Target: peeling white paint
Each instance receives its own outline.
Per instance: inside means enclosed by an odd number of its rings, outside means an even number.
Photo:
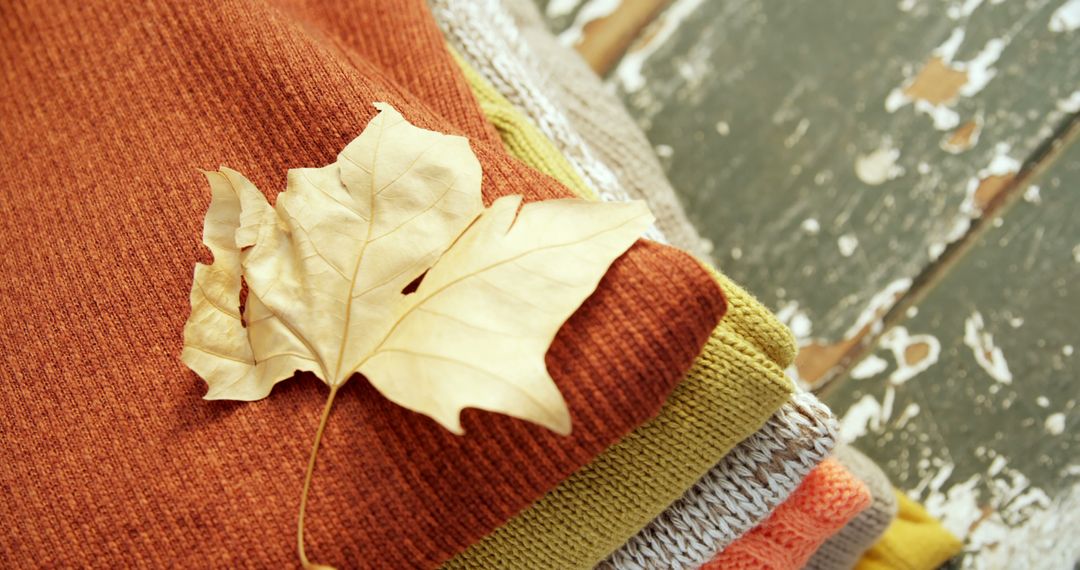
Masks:
[[[1037,185],[1030,185],[1025,191],[1023,195],[1023,199],[1027,202],[1035,204],[1040,204],[1041,200],[1040,187]]]
[[[576,45],[583,39],[584,27],[596,20],[607,17],[619,7],[621,0],[588,0],[578,13],[571,25],[558,36],[560,42],[568,46]],[[562,10],[565,6],[558,6]],[[550,4],[547,10],[551,10]]]
[[[893,113],[911,102],[911,100],[908,96],[904,94],[900,88],[894,88],[887,96],[884,103],[885,110],[890,113]]]
[[[800,141],[807,131],[810,125],[809,119],[804,118],[799,121],[794,130],[784,141],[784,146],[787,148],[792,148]]]
[[[795,301],[789,301],[776,312],[777,319],[790,328],[797,342],[801,346],[809,339],[812,333],[812,321],[808,316],[800,307],[799,303]]]
[[[839,432],[843,441],[851,443],[868,432],[868,428],[879,429],[881,425],[882,407],[873,396],[866,394],[860,400],[851,406],[840,421]]]
[[[985,474],[976,473],[961,482],[947,486],[950,480],[954,480],[955,464],[937,458],[919,461],[918,466],[923,475],[917,486],[908,493],[912,497],[923,502],[930,514],[940,519],[945,527],[965,541],[966,556],[961,560],[964,569],[985,570],[1008,568],[1041,568],[1069,570],[1080,556],[1080,541],[1070,539],[1080,521],[1080,484],[1066,490],[1054,500],[1042,489],[1032,485],[1029,478],[1016,469],[1008,467],[1008,459],[990,449],[989,456],[994,457]],[[987,455],[983,447],[975,451],[977,458]],[[932,462],[937,471],[928,471]]]
[[[815,235],[819,233],[820,229],[820,224],[816,219],[812,218],[806,218],[801,224],[801,229],[807,233],[811,235]]]
[[[966,72],[966,81],[958,90],[958,96],[969,97],[978,93],[996,76],[997,72],[994,66],[1011,40],[1007,37],[990,39],[975,57],[965,62],[953,61],[967,34],[963,27],[956,27],[945,41],[932,51],[932,55],[940,58],[942,62],[957,71]],[[955,128],[960,122],[959,114],[950,107],[955,101],[934,104],[922,99],[913,100],[903,90],[915,80],[912,76],[902,85],[891,90],[885,101],[885,108],[890,114],[911,103],[917,112],[928,115],[932,120],[935,129],[944,131]]]
[[[1062,5],[1051,15],[1048,27],[1050,31],[1059,33],[1070,32],[1080,28],[1080,0],[1069,0]]]
[[[945,250],[948,244],[942,243],[936,243],[938,242],[929,244],[927,249],[929,257],[931,261],[937,260],[940,256]],[[965,229],[966,232],[966,226]]]
[[[1059,412],[1050,415],[1045,419],[1044,426],[1047,433],[1051,435],[1059,435],[1065,431],[1065,417],[1064,413]]]
[[[894,429],[898,430],[904,428],[910,420],[918,415],[921,410],[920,405],[911,401],[905,408],[898,417],[894,426]]]
[[[916,111],[931,117],[935,130],[944,131],[949,130],[958,126],[960,122],[959,114],[947,105],[935,105],[922,99],[914,101],[913,106]],[[904,94],[901,88],[895,88],[886,99],[886,110],[892,112],[907,104],[912,102],[911,98]]]
[[[859,241],[855,235],[848,233],[840,236],[837,241],[839,250],[842,256],[846,257],[850,257],[858,247]]]
[[[1012,383],[1012,375],[1001,349],[994,344],[993,336],[985,330],[985,325],[981,312],[975,311],[965,321],[965,331],[963,340],[966,345],[971,348],[976,361],[993,379],[1000,383],[1007,384]]]
[[[883,397],[880,403],[871,395],[867,394],[849,408],[839,422],[839,432],[842,441],[850,443],[872,431],[881,432],[892,416],[896,395],[896,389],[891,385],[886,387]],[[905,409],[899,420],[905,423],[920,412],[917,404],[909,404]]]
[[[979,218],[983,214],[982,209],[976,202],[976,193],[983,180],[992,176],[1004,176],[1017,173],[1022,163],[1008,155],[1011,149],[1008,145],[999,144],[995,149],[995,155],[987,166],[979,171],[967,181],[965,189],[965,196],[959,207],[952,224],[941,240],[931,242],[928,247],[928,254],[931,260],[936,260],[945,250],[947,246],[963,237],[970,228],[972,220]]]
[[[793,316],[789,325],[796,338],[808,338],[812,332],[812,323],[805,313],[800,312]]]
[[[929,334],[910,335],[906,327],[896,326],[886,333],[880,341],[882,347],[890,350],[898,367],[889,375],[889,381],[896,385],[902,384],[927,369],[938,361],[941,353],[941,344],[937,338]],[[907,363],[906,354],[907,347],[924,343],[927,347],[927,355],[916,363]]]
[[[1080,485],[1067,490],[1055,500],[1050,498],[1044,490],[1031,484],[1030,479],[1018,470],[1008,467],[1008,459],[997,454],[984,475],[978,473],[943,490],[955,471],[955,464],[934,459],[940,469],[935,473],[927,473],[910,494],[916,499],[925,492],[923,503],[931,514],[940,519],[945,527],[965,541],[966,556],[963,560],[963,568],[986,570],[1002,568],[1039,568],[1070,569],[1080,555],[1080,545],[1069,538],[1080,521]],[[920,470],[928,469],[930,462],[920,463]]]
[[[995,457],[988,469],[987,474],[991,477],[998,475],[1004,468],[1007,464],[1007,460],[1004,456],[998,455],[1000,456]]]
[[[880,318],[885,311],[895,303],[896,299],[910,288],[913,281],[909,278],[901,278],[889,283],[885,288],[874,295],[854,323],[845,334],[845,338],[852,338],[865,328],[872,324],[871,333],[879,333],[881,328]]]
[[[991,176],[999,176],[1017,173],[1021,165],[1018,160],[1008,155],[1012,148],[1007,145],[1000,145],[995,149],[996,153],[988,166],[980,170],[978,174],[979,178],[985,178]]]
[[[953,29],[946,41],[936,48],[932,53],[942,58],[944,62],[952,62],[956,54],[964,40],[966,36],[966,30],[962,27],[958,27]]]
[[[971,60],[965,63],[954,64],[955,69],[966,71],[968,79],[966,83],[959,88],[960,95],[970,97],[978,93],[996,76],[997,72],[993,66],[998,60],[1008,43],[1005,39],[996,38],[988,41],[980,52]]]
[[[891,140],[887,138],[882,143],[881,147],[867,154],[859,155],[856,159],[854,167],[857,177],[865,183],[874,186],[896,178],[904,174],[905,169],[896,163],[900,156],[900,151],[892,146]]]
[[[645,45],[634,44],[622,59],[615,70],[614,77],[627,92],[634,92],[640,90],[645,84],[645,79],[642,73],[644,64],[673,34],[683,21],[689,17],[705,0],[675,0],[652,25],[660,27],[654,32],[643,33],[640,37],[648,37],[649,41]]]
[[[855,366],[851,370],[850,374],[853,379],[866,379],[874,376],[882,372],[887,369],[888,365],[887,361],[873,354],[871,354],[862,360]]]
[[[1063,113],[1074,113],[1080,111],[1080,90],[1075,90],[1068,97],[1061,99],[1056,102],[1056,106],[1057,110]]]
[[[978,501],[979,495],[977,488],[981,475],[976,473],[963,482],[951,485],[946,492],[941,489],[951,477],[955,469],[953,463],[947,463],[929,480],[927,496],[922,502],[927,511],[940,520],[943,526],[955,535],[962,538],[967,537],[970,529],[982,514]]]
[[[984,570],[1007,568],[1033,568],[1063,570],[1072,570],[1080,555],[1080,540],[1075,540],[1073,534],[1080,525],[1080,486],[1075,486],[1054,499],[1050,499],[1043,494],[1032,493],[1038,508],[1029,508],[1032,512],[1020,523],[1006,527],[999,517],[992,517],[978,526],[969,539],[969,549],[974,550],[977,544],[983,546],[969,556],[970,561],[965,566],[974,570]]]
[[[959,4],[953,4],[948,7],[946,12],[947,16],[954,20],[969,17],[983,2],[983,0],[965,0]]]

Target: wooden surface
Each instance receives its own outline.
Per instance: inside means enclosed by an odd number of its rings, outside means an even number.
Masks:
[[[1021,191],[1023,197],[991,226],[924,300],[912,306],[907,319],[887,332],[876,350],[861,362],[827,400],[843,417],[843,434],[883,466],[895,484],[917,497],[956,534],[968,537],[969,565],[987,568],[1070,568],[1080,555],[1080,451],[1080,334],[1077,329],[1080,302],[1080,145],[1073,144],[1053,166]]]
[[[1080,0],[984,1],[903,0],[855,5],[848,1],[674,0],[639,36],[608,77],[653,143],[694,222],[713,243],[719,266],[776,310],[795,331],[802,346],[795,373],[827,394],[851,435],[867,422],[856,443],[881,461],[898,486],[923,499],[968,539],[972,551],[956,564],[967,568],[1026,567],[1004,563],[1011,544],[1034,543],[1047,558],[1033,567],[1072,567],[1080,540],[1062,538],[1079,524],[1080,451],[1075,444],[1080,380],[1071,347],[1078,348],[1080,240],[1080,151],[1074,143],[1080,126]],[[618,0],[542,1],[553,29],[570,39]],[[963,340],[967,326],[971,345],[985,332],[995,339],[980,358]],[[994,380],[994,347],[999,348],[1013,380]],[[1030,184],[1039,185],[1042,203],[1034,199]]]

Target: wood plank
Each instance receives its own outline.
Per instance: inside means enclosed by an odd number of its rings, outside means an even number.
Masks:
[[[1015,184],[1014,175],[1079,106],[1080,57],[1080,34],[1061,22],[1066,0],[1007,2],[929,2],[914,0],[868,4],[855,11],[843,0],[791,2],[675,0],[619,63],[611,79],[659,152],[695,223],[714,242],[719,265],[787,319],[804,344],[797,371],[810,383],[827,378],[873,342],[889,309],[908,292],[912,282],[978,219],[997,194]],[[570,12],[553,23],[569,26],[580,13]]]
[[[1071,568],[1080,558],[1080,543],[1074,538],[1080,519],[1080,331],[1080,191],[1080,144],[1072,144],[1054,166],[1021,190],[1023,198],[993,223],[968,253],[926,298],[906,312],[911,316],[884,335],[880,348],[853,368],[852,379],[842,384],[827,400],[842,417],[843,433],[883,466],[895,484],[908,491],[968,542],[968,551],[956,566],[967,568]]]
[[[611,70],[641,33],[660,13],[669,4],[671,0],[590,0],[583,2],[550,2],[546,4],[546,11],[563,22],[560,37],[563,42],[573,46],[598,75],[604,76]]]

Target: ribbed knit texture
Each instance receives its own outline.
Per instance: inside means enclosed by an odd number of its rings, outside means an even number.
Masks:
[[[824,461],[808,475],[791,496],[762,523],[724,550],[704,566],[702,570],[797,570],[803,566],[819,546],[869,505],[872,500],[869,490],[837,461],[831,458]]]
[[[650,570],[696,568],[707,562],[762,521],[791,495],[804,478],[828,456],[836,442],[836,422],[828,408],[809,393],[800,393],[784,406],[758,431],[738,445],[679,499],[603,562],[599,568],[627,570]]]
[[[963,547],[962,542],[946,529],[920,505],[905,495],[902,491],[894,490],[898,506],[898,513],[896,518],[883,535],[863,556],[855,566],[856,570],[935,570],[951,558],[960,553]]]
[[[762,430],[773,436],[769,442],[758,445],[755,456],[778,464],[769,466],[776,470],[777,486],[784,486],[784,479],[799,479],[826,455],[834,440],[835,424],[827,408],[811,396],[801,395],[796,405],[786,404],[776,416]],[[499,132],[512,152],[527,164],[544,169],[557,162],[558,152],[551,143],[539,133],[523,115],[497,93],[492,93],[493,87],[461,61],[465,74],[487,113],[501,117]],[[685,390],[687,402],[724,402],[728,382],[700,381],[691,377],[676,390]],[[563,567],[568,564],[584,567],[590,566],[584,560],[559,558],[560,541],[550,540],[538,546],[534,544],[528,553],[536,567]],[[702,416],[699,408],[666,405],[653,423],[677,427],[691,420],[710,420],[711,411]],[[645,441],[651,444],[669,444],[665,461],[676,464],[699,461],[697,458],[683,458],[680,454],[698,452],[703,448],[678,441],[680,434],[656,432],[663,436],[662,441]],[[593,489],[582,486],[574,500],[580,505],[597,504],[619,499],[609,493],[619,488],[603,486]],[[583,507],[573,514],[580,528],[604,528],[610,522],[594,519],[606,511]],[[607,460],[607,465],[631,463],[632,459],[620,456],[633,452],[636,448],[616,446],[602,453],[597,462]],[[505,559],[486,560],[486,564],[501,567],[520,562],[518,553],[508,552]],[[763,398],[772,399],[776,383],[769,382],[742,388],[762,391]],[[530,508],[517,518],[552,516],[545,513],[536,514],[531,511],[545,509],[547,505],[541,504]],[[699,361],[707,367],[709,358],[728,358],[723,352],[707,352]],[[792,480],[783,495],[766,501],[775,507],[799,481]],[[624,505],[623,515],[637,517],[641,507]],[[555,527],[541,526],[533,522],[533,534],[551,533]],[[728,330],[721,326],[713,334],[719,346]],[[765,517],[767,510],[762,508],[760,514],[745,527],[751,527]],[[580,191],[577,180],[572,178],[565,183],[572,189]],[[610,544],[613,539],[598,532],[597,537],[604,544]],[[806,467],[785,465],[785,461],[796,462],[803,460]],[[567,173],[552,171],[553,176],[562,180]],[[460,563],[472,567],[481,563],[474,560]],[[544,555],[542,549],[555,549],[555,554]],[[612,532],[626,532],[624,527],[613,527]],[[741,455],[749,466],[751,460],[745,453]],[[644,434],[643,438],[657,439],[655,435]],[[758,475],[766,473],[763,465]],[[645,464],[645,470],[654,468]]]
[[[657,228],[674,244],[707,259],[711,249],[689,222],[648,141],[630,117],[617,97],[605,89],[601,81],[575,51],[560,44],[546,28],[531,0],[431,0],[438,20],[452,43],[464,51],[466,59],[536,123],[562,124],[573,131],[574,137],[568,139],[541,128],[564,153],[576,152],[577,139],[583,140],[587,149],[613,173],[623,191],[633,198],[646,200],[657,217]],[[534,94],[539,91],[545,100],[537,101]]]
[[[849,445],[839,445],[835,451],[835,457],[845,468],[866,485],[873,498],[871,505],[857,516],[835,535],[827,540],[818,550],[807,564],[806,568],[816,570],[844,570],[853,568],[864,552],[870,548],[881,536],[896,517],[897,511],[897,503],[895,495],[887,477],[873,461]]]
[[[0,316],[2,357],[0,483],[7,492],[0,514],[11,531],[0,547],[0,559],[18,567],[286,567],[293,564],[296,507],[304,466],[326,389],[309,374],[282,384],[258,403],[203,402],[204,383],[178,359],[193,264],[209,260],[198,235],[210,195],[198,170],[226,164],[249,175],[271,198],[284,187],[286,168],[327,164],[374,116],[373,101],[388,101],[420,127],[468,135],[484,169],[485,200],[517,192],[532,200],[570,196],[565,188],[508,156],[478,108],[421,1],[298,4],[207,0],[145,4],[33,2],[0,7],[0,145],[0,180],[5,206],[0,222]],[[615,263],[598,289],[560,332],[546,361],[571,410],[574,434],[563,438],[525,422],[474,410],[464,413],[465,437],[455,437],[426,418],[392,405],[358,377],[339,393],[319,460],[308,513],[309,551],[314,559],[351,567],[406,568],[436,565],[494,529],[656,413],[694,360],[722,312],[724,302],[714,281],[691,256],[643,241]],[[750,426],[773,403],[733,388],[726,422]],[[777,382],[778,399],[788,389],[777,369],[764,374],[749,355],[745,366]]]

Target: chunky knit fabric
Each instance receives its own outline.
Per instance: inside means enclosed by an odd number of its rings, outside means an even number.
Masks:
[[[887,477],[873,461],[849,445],[838,445],[834,456],[845,468],[866,485],[873,498],[871,505],[857,516],[835,535],[827,540],[809,561],[806,568],[817,570],[843,570],[853,568],[860,558],[881,536],[896,517],[897,513],[897,500]]]
[[[610,556],[600,567],[625,570],[698,568],[761,522],[791,495],[807,474],[826,458],[836,442],[836,422],[828,408],[809,393],[800,393],[784,406],[758,431],[738,445],[679,499]]]
[[[872,500],[869,490],[836,460],[827,459],[811,472],[793,494],[761,524],[724,550],[704,566],[702,570],[799,570],[824,541],[839,530],[860,512],[869,506]]]
[[[884,534],[863,556],[855,566],[856,570],[935,570],[961,551],[963,546],[962,542],[946,529],[920,505],[905,495],[902,491],[894,490],[898,506],[898,513],[896,518],[886,530]]]
[[[614,174],[623,192],[633,198],[646,200],[657,218],[657,227],[671,243],[707,259],[711,249],[689,222],[649,143],[616,96],[604,89],[601,81],[575,51],[560,44],[546,28],[531,0],[430,0],[436,8],[435,13],[449,40],[463,51],[465,58],[531,119],[541,125],[550,123],[572,131],[572,137],[558,136],[553,130],[541,128],[563,153],[576,153],[580,142]]]
[[[40,567],[285,567],[293,563],[296,505],[305,461],[326,389],[308,374],[283,384],[258,403],[203,402],[204,383],[178,360],[193,264],[208,259],[198,236],[210,194],[197,169],[227,164],[248,174],[271,198],[284,187],[286,168],[326,164],[374,115],[374,101],[388,101],[419,126],[469,136],[484,169],[484,199],[517,192],[532,200],[571,196],[564,187],[507,155],[471,95],[422,2],[197,1],[148,3],[27,2],[0,7],[0,145],[0,183],[6,205],[0,219],[0,312],[2,369],[0,483],[6,491],[0,514],[11,531],[0,546],[0,561]],[[658,411],[700,351],[725,306],[715,281],[688,254],[642,241],[615,263],[597,291],[560,332],[546,360],[571,409],[574,434],[563,438],[525,422],[474,410],[464,413],[465,437],[453,436],[429,420],[386,401],[359,377],[343,389],[328,427],[308,511],[309,551],[314,559],[351,567],[407,568],[437,565],[503,523]],[[776,404],[735,386],[722,424],[736,440],[752,422]],[[746,346],[742,375],[775,381],[779,400],[787,389],[777,369],[764,370]]]

